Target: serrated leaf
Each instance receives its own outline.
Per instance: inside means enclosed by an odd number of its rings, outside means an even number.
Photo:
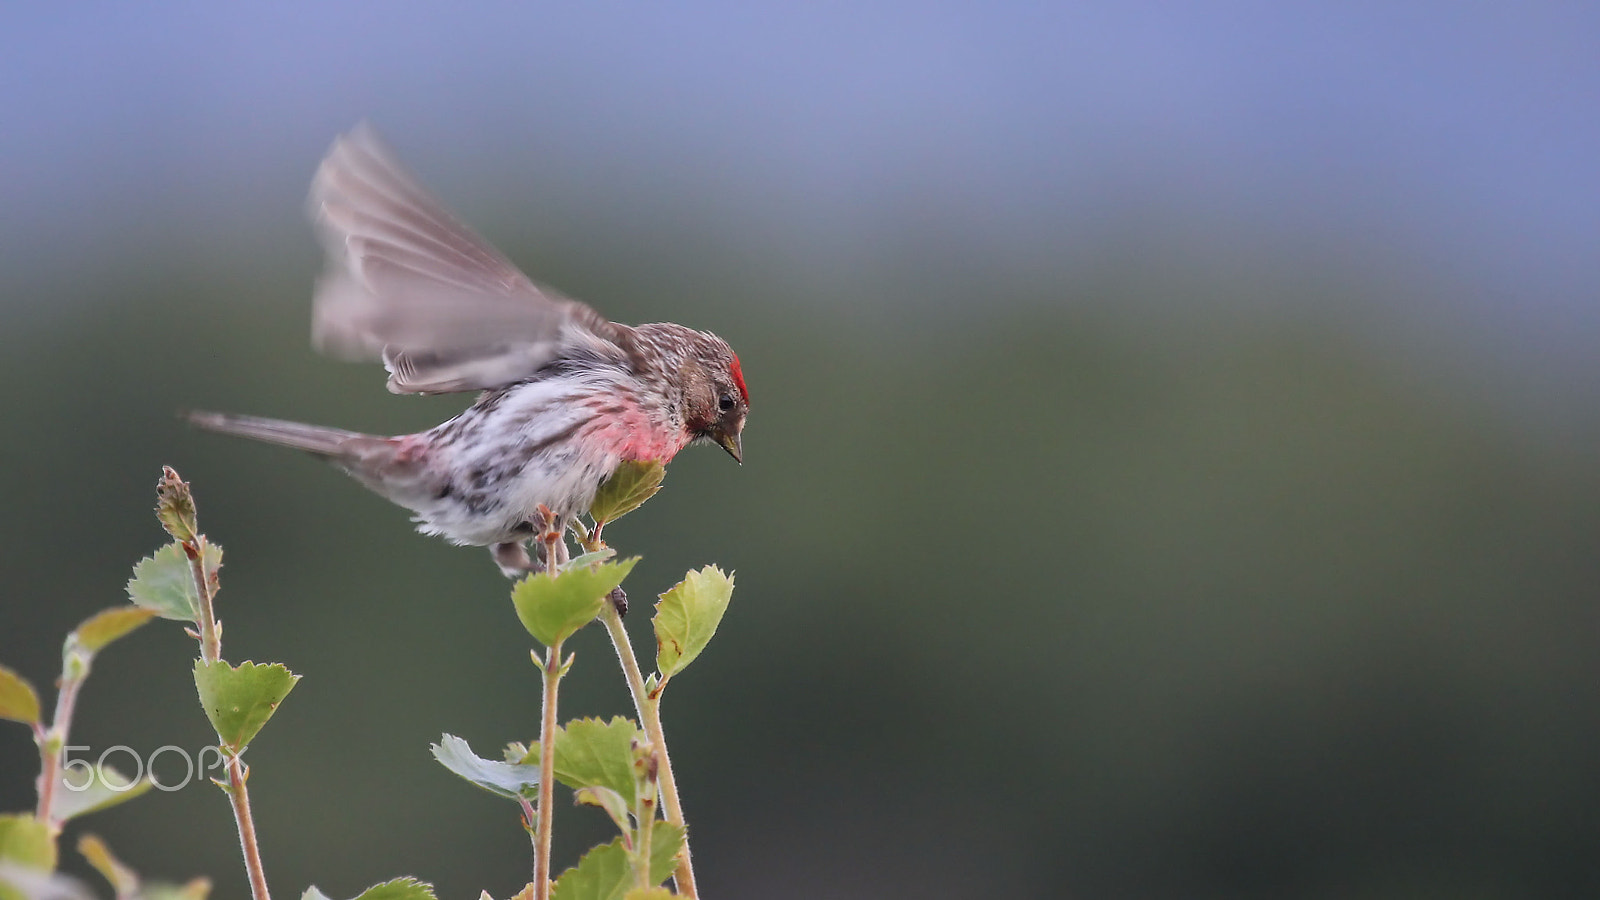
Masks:
[[[77,850],[112,886],[117,897],[129,897],[139,891],[140,879],[136,872],[116,858],[102,839],[92,834],[84,834],[78,841]]]
[[[658,461],[645,461],[629,460],[620,464],[609,479],[600,486],[590,508],[590,515],[597,524],[614,521],[637,508],[660,490],[665,474],[665,466]]]
[[[10,863],[25,868],[53,871],[57,865],[56,846],[49,829],[44,823],[27,814],[0,814],[0,863]]]
[[[636,802],[637,796],[632,764],[633,759],[632,742],[643,739],[642,732],[632,720],[617,715],[608,721],[591,718],[575,720],[557,728],[555,742],[555,761],[554,772],[559,782],[573,789],[596,786],[614,791],[624,798],[630,811]],[[541,746],[534,740],[520,761],[524,764],[537,764]]]
[[[405,876],[371,886],[352,900],[436,900],[432,885],[409,876]],[[310,886],[303,892],[301,900],[330,900],[317,886]]]
[[[620,900],[633,884],[627,852],[618,838],[609,843],[592,848],[581,858],[578,865],[562,873],[555,883],[551,893],[552,900]]]
[[[707,566],[699,570],[689,572],[684,580],[660,596],[652,622],[657,638],[657,669],[664,678],[669,678],[686,668],[703,650],[713,636],[729,604],[734,585],[733,578],[714,566]]]
[[[629,890],[624,896],[624,900],[669,900],[676,896],[672,891],[664,886],[657,886],[648,888]]]
[[[574,788],[596,786],[606,788],[620,795],[631,809],[636,804],[638,793],[633,764],[633,742],[642,739],[642,732],[633,721],[617,715],[607,722],[593,717],[575,720],[558,729],[556,740],[556,775],[562,783]]]
[[[81,623],[73,633],[80,645],[91,652],[97,652],[114,641],[123,637],[145,624],[158,613],[153,609],[133,606],[111,607],[98,613]]]
[[[429,883],[421,881],[413,877],[405,876],[372,886],[363,891],[355,900],[436,900],[433,886]]]
[[[40,722],[40,704],[36,690],[28,680],[7,667],[0,665],[0,719],[7,719],[34,726]]]
[[[188,557],[181,545],[175,542],[167,545],[135,566],[133,578],[126,584],[130,600],[138,606],[153,610],[162,617],[182,621],[195,621],[199,618],[200,602]],[[203,569],[208,573],[215,572],[221,565],[222,547],[207,541],[202,548]]]
[[[474,754],[466,740],[444,733],[440,743],[430,746],[434,758],[451,772],[489,792],[514,800],[521,798],[532,799],[537,795],[540,773],[538,765],[497,761],[481,758]]]
[[[214,727],[222,744],[236,752],[241,751],[255,736],[300,679],[280,663],[260,664],[248,661],[235,668],[224,660],[208,663],[197,659],[194,671],[195,681],[203,708]]]
[[[685,831],[683,826],[656,820],[652,827],[651,834],[650,877],[653,883],[660,884],[672,875],[677,866],[677,859],[685,844]]]
[[[619,837],[610,843],[594,847],[584,855],[577,866],[564,872],[557,880],[551,895],[552,900],[624,900],[635,881],[626,849]],[[649,879],[652,884],[659,884],[669,878],[676,867],[676,858],[683,846],[684,833],[682,827],[657,820],[651,831],[650,872]]]
[[[109,765],[99,764],[90,769],[86,777],[75,778],[72,771],[63,771],[60,783],[54,793],[50,813],[54,821],[61,822],[128,801],[150,790],[154,786],[146,777],[135,781]]]
[[[569,568],[552,577],[549,573],[533,574],[518,582],[513,589],[512,598],[519,619],[533,637],[547,647],[561,642],[594,619],[599,614],[607,594],[624,580],[639,559],[635,557],[626,560],[602,563],[596,567]]]

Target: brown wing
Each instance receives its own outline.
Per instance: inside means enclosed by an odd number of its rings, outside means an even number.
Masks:
[[[382,359],[390,372],[389,389],[398,393],[433,393],[494,388],[524,379],[572,344],[614,343],[621,330],[587,306],[537,286],[487,242],[455,218],[404,169],[370,127],[363,124],[336,141],[314,178],[309,200],[311,213],[327,252],[327,266],[315,289],[312,339],[320,350],[343,358]]]

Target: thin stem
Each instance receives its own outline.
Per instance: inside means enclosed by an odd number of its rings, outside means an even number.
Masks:
[[[190,561],[192,577],[195,583],[201,606],[198,624],[200,631],[199,641],[202,659],[208,663],[220,660],[220,628],[214,614],[214,596],[203,562],[205,543],[204,536],[198,536],[192,541],[184,541],[182,546]]]
[[[575,538],[581,546],[585,547],[586,551],[596,549],[590,546],[591,542],[591,533],[589,528],[587,528],[577,516],[573,516],[568,519],[566,524],[573,532]]]
[[[683,827],[685,823],[659,713],[659,685],[655,696],[651,696],[646,688],[643,676],[620,616],[608,602],[602,609],[601,618],[610,636],[626,678],[636,709],[658,763],[658,780],[661,792],[663,808],[667,822]],[[697,894],[688,839],[685,831],[685,839],[674,876],[680,896],[695,898]]]
[[[684,841],[674,876],[679,893],[683,896],[693,898],[698,896],[694,876],[685,820],[675,783],[659,712],[659,695],[647,704],[646,711],[641,714],[648,738],[653,745],[659,764],[658,779],[666,821],[684,828]]]
[[[228,763],[228,787],[226,792],[233,810],[247,872],[250,880],[253,900],[270,900],[270,896],[255,831],[247,787],[248,768],[237,755],[232,755]]]
[[[62,824],[51,815],[54,798],[60,786],[64,755],[78,694],[86,675],[87,664],[80,665],[81,671],[76,674],[70,673],[73,662],[69,659],[58,690],[57,702],[51,726],[48,730],[36,729],[35,739],[40,751],[41,767],[38,785],[38,804],[35,817],[48,826],[52,834],[58,834]]]
[[[227,794],[233,811],[245,866],[250,881],[253,900],[271,900],[252,816],[247,787],[248,768],[237,754],[224,745],[223,750],[229,753]],[[191,573],[200,603],[200,613],[198,621],[201,659],[208,664],[221,661],[221,628],[214,613],[214,589],[204,567],[205,536],[197,534],[193,539],[183,541],[182,546],[190,562]]]
[[[654,886],[650,876],[653,844],[652,833],[656,815],[657,777],[657,762],[652,749],[650,755],[643,763],[645,775],[644,782],[646,788],[637,799],[635,818],[637,824],[633,863],[636,888],[647,889]]]
[[[554,748],[557,717],[558,686],[561,676],[561,642],[557,643],[548,648],[542,672],[544,686],[542,717],[540,729],[540,776],[536,827],[534,880],[536,900],[548,900],[550,889],[550,861],[553,818]]]
[[[40,752],[40,773],[36,787],[38,798],[35,818],[48,824],[48,810],[53,801],[55,785],[59,778],[60,755],[59,750],[51,747],[50,742],[53,729],[47,729],[38,723],[33,726],[35,742]]]

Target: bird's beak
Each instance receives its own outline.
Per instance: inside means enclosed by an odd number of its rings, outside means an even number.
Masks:
[[[715,437],[716,442],[732,456],[736,461],[742,465],[742,443],[740,434],[723,432]]]

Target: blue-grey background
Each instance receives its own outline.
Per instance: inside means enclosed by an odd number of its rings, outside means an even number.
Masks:
[[[162,463],[195,482],[205,529],[229,551],[220,604],[230,659],[281,660],[306,677],[248,755],[267,871],[283,897],[315,882],[334,897],[404,872],[437,882],[443,897],[508,896],[529,877],[516,808],[447,776],[426,751],[447,730],[486,753],[535,729],[537,676],[488,556],[411,534],[402,513],[303,456],[186,431],[173,410],[207,406],[393,433],[433,425],[466,399],[390,397],[379,370],[317,358],[305,339],[317,251],[301,209],[311,171],[335,134],[370,118],[428,184],[533,275],[625,322],[670,319],[720,332],[740,350],[754,397],[743,468],[706,449],[675,462],[664,494],[607,535],[644,560],[630,581],[643,645],[649,596],[706,561],[738,570],[739,592],[716,643],[667,694],[668,726],[706,897],[1588,897],[1600,892],[1600,371],[1600,8],[1579,3],[1214,3],[15,4],[0,12],[0,414],[4,424],[0,660],[48,686],[62,633],[121,596],[128,567],[163,539],[148,512]],[[107,651],[84,695],[76,737],[94,747],[201,747],[208,735],[188,675],[193,642],[160,623]],[[226,805],[208,786],[146,797],[81,823],[152,877],[212,875],[221,898],[246,895]],[[626,698],[599,630],[580,635],[564,715],[624,713]],[[0,726],[0,809],[31,804],[32,748],[24,728]],[[559,816],[558,864],[607,833],[597,811]]]

